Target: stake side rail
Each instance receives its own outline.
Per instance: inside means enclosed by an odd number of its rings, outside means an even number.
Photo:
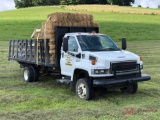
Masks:
[[[35,40],[10,40],[9,45],[9,51],[8,60],[14,60],[20,63],[32,64],[44,66],[53,67],[56,65],[50,63],[49,45],[49,39],[43,40],[45,39],[40,39],[39,39],[37,44],[37,41]],[[38,59],[38,63],[36,63],[36,59]],[[36,58],[36,57],[38,53],[38,58]],[[38,44],[38,49],[37,50],[37,46]],[[46,44],[43,43],[46,42]]]

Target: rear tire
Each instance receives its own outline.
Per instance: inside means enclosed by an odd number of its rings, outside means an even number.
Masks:
[[[90,100],[92,98],[93,94],[93,90],[92,86],[91,81],[90,81],[85,78],[82,78],[78,80],[76,84],[76,93],[79,98],[85,100]]]
[[[23,75],[25,83],[26,82],[33,82],[34,77],[34,73],[31,67],[27,66],[29,67],[25,67],[23,71]]]
[[[121,88],[120,89],[122,93],[127,92],[129,94],[133,94],[137,92],[138,88],[138,84],[139,83],[135,82],[133,84],[127,87]]]
[[[30,67],[33,71],[34,76],[33,81],[33,82],[37,82],[39,77],[39,70],[35,67],[34,66],[30,66]]]

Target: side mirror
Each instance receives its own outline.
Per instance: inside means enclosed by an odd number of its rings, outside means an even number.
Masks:
[[[125,50],[126,50],[127,46],[126,38],[122,38],[122,49]]]
[[[67,52],[68,50],[68,38],[66,37],[64,38],[63,39],[63,51]]]

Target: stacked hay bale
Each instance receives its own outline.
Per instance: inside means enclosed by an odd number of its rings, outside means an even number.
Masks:
[[[50,39],[49,45],[50,47],[49,54],[50,52],[50,63],[53,64],[55,63],[55,29],[54,31],[55,26],[73,26],[90,27],[97,27],[99,26],[98,23],[93,22],[93,16],[89,14],[72,13],[66,13],[56,12],[58,13],[53,13],[48,15],[47,17],[48,19],[47,21],[42,23],[42,25],[40,33],[38,36],[36,35],[33,37],[37,39],[37,37],[40,39]]]

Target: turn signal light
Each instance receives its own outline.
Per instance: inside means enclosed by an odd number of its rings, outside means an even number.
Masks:
[[[142,61],[142,57],[140,57],[141,62]]]
[[[96,60],[91,60],[91,64],[94,65],[96,64]]]

